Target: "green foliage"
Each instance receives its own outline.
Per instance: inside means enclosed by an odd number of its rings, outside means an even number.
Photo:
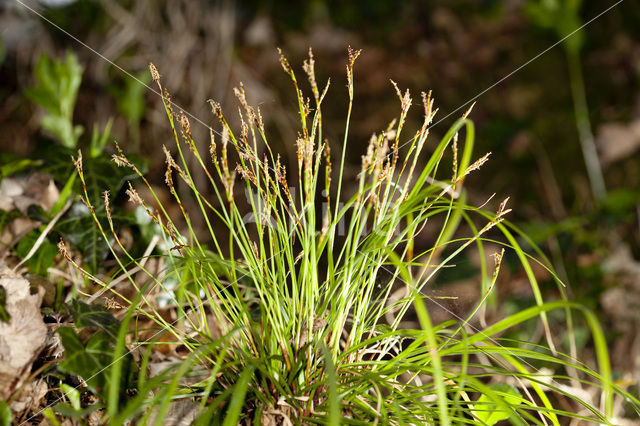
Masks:
[[[45,239],[41,244],[35,254],[24,263],[24,265],[28,266],[31,273],[45,276],[47,273],[47,269],[53,265],[54,258],[58,255],[58,249],[56,245]],[[32,231],[20,239],[15,249],[15,253],[21,258],[26,257],[40,235]]]
[[[60,191],[58,200],[54,203],[49,212],[49,216],[52,218],[59,214],[65,207],[69,201],[73,199],[77,195],[74,191],[74,187],[75,183],[77,177],[76,174],[71,174],[64,184],[62,190]]]
[[[71,405],[66,403],[57,403],[53,408],[54,411],[59,414],[68,418],[81,420],[86,419],[88,415],[97,410],[101,408],[100,404],[94,404],[83,408],[77,409]],[[66,392],[71,387],[62,385],[61,383],[61,387],[64,391],[65,395],[69,395]],[[67,392],[74,392],[71,390]]]
[[[44,108],[48,114],[44,116],[41,122],[42,128],[50,133],[64,146],[74,150],[78,145],[79,138],[83,131],[81,126],[73,124],[73,113],[78,92],[81,82],[83,69],[78,62],[74,53],[68,51],[66,61],[52,60],[46,55],[41,56],[36,66],[35,75],[38,84],[34,87],[25,89],[25,95],[30,99]]]
[[[7,323],[10,321],[11,317],[7,310],[6,309],[6,289],[2,286],[0,286],[0,321],[3,322]]]
[[[83,202],[76,201],[70,208],[66,215],[57,223],[55,229],[78,250],[82,253],[84,262],[90,271],[96,271],[110,253],[109,245],[113,240],[105,242],[100,233],[96,220],[104,224],[108,220],[103,204],[92,213]],[[103,155],[86,159],[83,163],[87,174],[84,183],[76,182],[76,186],[86,190],[89,195],[89,199],[101,199],[104,191],[114,194],[118,194],[125,183],[138,176],[125,168],[119,167]],[[130,225],[136,222],[132,214],[119,209],[114,211],[112,217],[118,226]],[[142,171],[147,169],[140,157],[134,157],[134,161]]]
[[[124,79],[124,87],[111,86],[110,90],[117,102],[119,112],[133,125],[137,125],[144,116],[146,105],[144,98],[147,89],[146,85],[152,80],[147,70],[136,75],[136,79],[128,78]]]
[[[56,182],[64,184],[59,197],[50,212],[46,212],[40,220],[50,220],[64,209],[70,199],[74,201],[69,210],[56,224],[53,230],[54,237],[63,236],[82,253],[84,262],[90,271],[96,272],[109,253],[108,243],[101,238],[96,220],[106,222],[106,213],[104,209],[95,210],[96,218],[78,198],[78,194],[86,189],[91,199],[99,198],[105,190],[117,195],[127,181],[138,176],[134,173],[111,162],[103,152],[110,137],[112,120],[109,120],[101,132],[96,124],[88,141],[89,157],[84,163],[88,176],[81,184],[77,179],[77,175],[69,161],[70,157],[76,155],[82,128],[73,124],[73,113],[82,75],[82,69],[73,53],[69,52],[65,61],[50,58],[45,55],[41,56],[36,67],[35,75],[38,85],[25,90],[26,96],[46,109],[48,114],[42,121],[43,129],[50,131],[61,144],[56,146],[47,146],[43,152],[37,152],[41,159],[21,159],[9,155],[0,167],[1,177],[35,169],[52,174]],[[57,252],[54,243],[47,239],[32,258],[26,263],[34,273],[45,274]],[[113,218],[119,226],[136,223],[131,213],[116,209]],[[33,235],[24,238],[19,242],[16,251],[19,256],[26,256],[36,239]],[[0,228],[17,216],[15,212],[0,212]],[[141,171],[146,171],[146,166],[140,157],[132,159]]]
[[[61,426],[60,422],[57,418],[53,410],[49,408],[42,410],[43,417],[44,416],[52,425],[57,426]]]
[[[111,118],[106,124],[105,129],[101,135],[96,124],[94,126],[90,142],[90,154],[93,159],[101,155],[107,142],[110,135],[110,132],[113,121]]]
[[[135,365],[132,355],[128,352],[121,355],[115,351],[114,343],[117,339],[120,329],[120,322],[108,313],[103,307],[87,305],[81,302],[73,301],[69,309],[74,318],[74,322],[77,328],[88,327],[96,328],[99,330],[93,334],[86,343],[82,342],[78,333],[71,327],[62,327],[57,330],[65,350],[65,357],[56,367],[63,373],[78,375],[85,380],[89,389],[103,401],[107,401],[109,396],[108,391],[113,388],[118,389],[116,398],[124,401],[126,397],[126,390],[133,387],[133,380],[135,373]],[[121,371],[116,384],[111,383],[113,369]]]
[[[73,409],[74,410],[79,411],[81,408],[80,396],[80,392],[76,389],[64,383],[59,386],[69,400]]]
[[[564,45],[567,50],[576,53],[581,50],[584,44],[584,32],[578,29],[582,26],[582,20],[580,16],[580,9],[582,4],[582,0],[533,0],[527,4],[525,9],[531,20],[541,27],[554,31],[558,39],[564,39]]]
[[[491,397],[487,394],[482,394],[478,399],[474,405],[474,413],[478,420],[488,425],[493,425],[500,421],[509,419],[513,412],[502,407],[496,405],[492,398],[496,395],[503,399],[505,406],[517,407],[525,400],[516,388],[505,383],[496,383],[490,386],[491,390],[496,392]]]
[[[11,153],[0,153],[0,179],[7,177],[20,172],[27,169],[35,167],[43,163],[41,161],[27,158],[20,158],[15,155]]]
[[[236,382],[231,396],[226,415],[222,424],[224,426],[230,426],[237,425],[241,416],[243,407],[245,403],[245,398],[249,385],[251,384],[254,373],[254,368],[250,366],[244,369]]]
[[[162,230],[160,226],[151,219],[142,206],[139,206],[134,209],[133,214],[134,219],[136,226],[137,226],[144,241],[150,241],[154,236],[162,234]]]
[[[640,190],[633,188],[618,188],[608,192],[607,197],[604,201],[598,214],[605,217],[604,223],[618,222],[627,223],[633,223],[635,218],[633,213],[634,209],[640,202]],[[587,217],[586,219],[590,221],[596,219]]]
[[[94,404],[83,408],[81,402],[81,395],[79,390],[65,383],[61,383],[60,388],[64,395],[69,401],[69,403],[60,402],[53,407],[55,412],[69,418],[78,419],[84,419],[92,412],[100,408],[100,404]]]
[[[105,331],[111,338],[116,339],[120,326],[120,322],[101,306],[89,305],[83,302],[73,299],[68,307],[69,312],[73,317],[75,326],[79,328],[86,327],[93,327]]]
[[[161,419],[173,399],[195,397],[201,403],[197,424],[247,422],[286,407],[288,419],[297,423],[337,423],[347,418],[366,423],[454,424],[484,419],[489,425],[506,418],[517,424],[540,423],[559,425],[563,417],[585,418],[554,407],[547,388],[589,409],[591,420],[605,421],[612,416],[614,392],[639,402],[613,385],[604,334],[591,311],[565,300],[545,304],[531,265],[532,259],[519,245],[520,232],[505,221],[506,199],[495,213],[467,205],[463,180],[486,161],[487,155],[472,163],[474,124],[465,117],[459,118],[425,159],[423,150],[435,112],[431,98],[423,93],[424,120],[400,151],[406,117],[412,102],[409,92],[399,92],[401,117],[372,138],[351,195],[344,194],[345,156],[354,97],[353,68],[358,52],[350,50],[347,74],[349,100],[341,157],[336,168],[323,135],[322,104],[328,85],[321,90],[316,83],[311,54],[304,68],[314,95],[307,99],[299,89],[297,76],[284,56],[280,59],[296,90],[300,123],[295,190],[280,159],[271,149],[259,111],[248,104],[242,87],[235,90],[241,107],[242,129],[234,132],[218,104],[211,106],[221,125],[220,140],[211,142],[212,169],[197,150],[186,115],[175,112],[167,95],[163,100],[175,141],[173,153],[165,147],[168,187],[182,211],[186,235],[182,235],[162,204],[158,213],[145,204],[132,186],[126,193],[161,228],[167,269],[160,275],[150,273],[117,239],[117,225],[108,213],[106,223],[97,219],[99,209],[85,184],[83,193],[103,239],[115,242],[123,256],[109,246],[125,277],[138,295],[129,308],[149,318],[191,353],[157,394],[145,400],[143,391],[125,406],[109,401],[108,418],[116,423],[132,420],[153,406]],[[480,330],[475,319],[495,287],[503,253],[496,253],[492,277],[481,279],[482,298],[460,322],[433,323],[421,296],[442,269],[452,265],[465,251],[476,249],[480,258],[486,258],[483,241],[495,232],[508,242],[500,244],[515,254],[530,283],[536,304]],[[546,314],[555,310],[582,312],[591,333],[598,362],[597,372],[554,350]],[[561,389],[567,368],[581,372],[583,385],[602,389],[603,412]],[[548,342],[519,342],[499,337],[530,320],[540,321]],[[178,318],[169,324],[150,296],[159,290],[169,298]],[[229,166],[228,149],[233,146],[240,160],[235,170],[241,177],[247,203],[236,201],[236,175]],[[173,179],[183,179],[200,211],[186,211]],[[199,164],[213,191],[213,201],[197,186],[188,165]],[[504,384],[503,376],[512,376],[529,388],[526,400]],[[207,377],[188,387],[181,385],[181,379],[206,367]],[[541,363],[554,371],[545,389],[535,377]],[[418,237],[427,226],[437,226],[435,241],[425,246]],[[148,275],[144,288],[126,272],[134,265]],[[403,320],[415,309],[421,328],[405,330]],[[194,230],[194,221],[208,228],[210,243],[203,244]],[[113,160],[142,175],[139,169],[120,151]],[[453,167],[439,167],[446,150],[452,153]],[[79,159],[76,163],[81,183],[90,178]],[[150,68],[161,92],[166,94],[154,66]],[[144,388],[152,383],[141,373],[138,383]],[[483,263],[482,277],[492,276]],[[109,198],[100,204],[107,214]],[[123,345],[122,327],[117,341]],[[391,296],[404,289],[403,296]]]
[[[144,116],[146,108],[145,98],[145,94],[147,90],[147,85],[151,80],[150,76],[148,72],[141,72],[133,78],[126,76],[123,80],[123,85],[112,85],[108,86],[109,91],[116,100],[118,111],[127,119],[129,127],[129,131],[135,145],[139,144],[139,129],[140,123]]]
[[[99,332],[95,334],[84,344],[73,329],[69,327],[62,327],[57,330],[65,350],[65,359],[58,364],[58,369],[64,373],[77,375],[83,378],[86,382],[90,390],[96,394],[102,396],[106,386],[108,375],[106,372],[112,359],[112,348],[110,343],[112,340],[105,332]]]
[[[0,209],[0,233],[2,232],[5,227],[15,219],[21,217],[22,217],[22,213],[18,210],[14,209],[8,212]]]
[[[100,265],[107,257],[109,253],[109,245],[113,240],[105,241],[102,239],[92,214],[84,204],[78,201],[72,205],[65,217],[58,222],[55,229],[81,253],[83,257],[83,262],[89,271],[98,271]],[[99,220],[104,220],[105,214],[104,209],[100,209],[95,212]]]
[[[0,401],[0,426],[10,426],[12,423],[12,413],[9,404],[3,401]]]

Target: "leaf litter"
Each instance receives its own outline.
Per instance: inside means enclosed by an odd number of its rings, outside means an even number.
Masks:
[[[0,391],[4,399],[20,385],[25,375],[30,372],[29,368],[45,344],[47,335],[47,329],[40,312],[40,307],[45,291],[42,287],[32,288],[29,281],[13,272],[4,266],[0,266],[0,286],[5,294],[5,302],[4,309],[8,315],[8,321],[0,321]]]

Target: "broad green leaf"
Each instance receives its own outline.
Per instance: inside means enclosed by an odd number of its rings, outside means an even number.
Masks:
[[[72,300],[70,305],[68,307],[69,312],[73,317],[75,326],[79,328],[82,327],[94,327],[103,330],[109,335],[115,339],[118,335],[120,324],[120,322],[107,311],[103,306],[97,305],[90,305],[78,300]]]
[[[73,124],[73,112],[79,88],[81,83],[83,70],[73,53],[69,51],[65,61],[53,60],[45,55],[41,56],[35,68],[36,86],[25,90],[25,95],[31,100],[46,109],[48,114],[42,118],[41,125],[43,129],[49,132],[65,147],[75,149],[78,144],[78,140],[83,131],[82,127]]]
[[[71,405],[66,403],[58,403],[53,408],[55,412],[63,416],[76,419],[86,419],[88,415],[97,410],[103,407],[103,405],[99,403],[93,404],[88,406],[88,407],[76,409]]]
[[[55,98],[53,98],[47,90],[41,87],[34,87],[30,88],[26,88],[24,91],[25,96],[35,103],[41,106],[52,114],[53,114],[59,117],[60,115],[59,106],[57,103]]]
[[[42,128],[55,136],[65,147],[74,148],[77,146],[77,140],[82,132],[83,131],[81,126],[74,126],[67,118],[51,114],[52,115],[47,115],[42,118],[41,123]]]
[[[66,352],[66,359],[69,359],[69,357],[84,350],[84,346],[79,338],[76,334],[71,327],[60,327],[57,331],[60,336],[62,342]]]
[[[76,56],[71,52],[67,52],[66,62],[56,61],[54,63],[57,73],[60,78],[60,100],[63,113],[71,118],[75,104],[78,91],[81,83],[83,70],[77,60]]]
[[[77,388],[76,388],[64,383],[60,383],[60,387],[65,396],[70,402],[73,409],[77,411],[81,409],[80,393]]]
[[[131,353],[121,348],[116,358],[115,344],[120,332],[120,322],[107,312],[104,307],[90,305],[74,300],[68,308],[73,317],[76,327],[94,327],[105,331],[99,331],[95,334],[83,345],[74,331],[69,328],[64,328],[60,335],[67,354],[59,369],[64,372],[78,375],[84,378],[92,391],[98,395],[105,404],[109,406],[109,389],[115,389],[109,385],[114,376],[117,380],[115,397],[123,404],[126,397],[125,390],[131,388],[134,380],[136,367]],[[112,375],[113,369],[118,369],[118,375]]]
[[[90,338],[86,345],[83,345],[77,334],[69,327],[63,327],[58,329],[61,341],[65,349],[65,359],[58,364],[58,369],[64,373],[77,375],[83,378],[90,390],[102,398],[108,378],[108,372],[112,358],[111,338],[103,332],[98,332]]]
[[[508,419],[512,413],[506,409],[498,407],[493,399],[483,394],[478,399],[475,405],[476,410],[474,412],[475,416],[481,421],[489,425],[493,425],[500,421]],[[514,407],[520,405],[523,399],[519,391],[513,386],[503,383],[495,383],[490,386],[496,393],[499,397],[503,398],[505,403]]]
[[[57,418],[53,410],[49,408],[48,408],[44,410],[43,410],[42,414],[49,422],[55,426],[60,426],[61,424],[59,420]]]
[[[71,207],[67,213],[56,225],[54,229],[62,235],[73,247],[81,252],[83,256],[83,262],[89,271],[97,271],[102,262],[106,259],[110,252],[109,248],[104,241],[90,212],[85,205],[80,202],[76,202]],[[102,220],[103,226],[106,226],[106,214],[103,206],[99,205],[96,209],[96,212]]]
[[[63,327],[58,329],[61,341],[65,349],[65,357],[63,361],[58,364],[58,369],[64,373],[77,375],[83,378],[90,390],[97,395],[101,395],[106,383],[106,376],[105,371],[108,367],[111,352],[109,344],[109,337],[103,332],[96,333],[87,343],[86,348],[72,328],[67,327]]]

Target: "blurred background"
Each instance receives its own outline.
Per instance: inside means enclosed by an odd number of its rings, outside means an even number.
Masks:
[[[355,66],[355,100],[346,173],[355,176],[371,133],[382,130],[400,111],[400,104],[390,79],[413,94],[415,107],[408,121],[411,129],[421,122],[420,92],[431,90],[439,111],[431,131],[432,147],[474,99],[476,103],[470,116],[477,126],[476,157],[491,151],[490,161],[468,179],[470,205],[480,205],[496,193],[488,208],[494,209],[503,198],[510,195],[511,219],[538,244],[553,263],[570,296],[597,311],[607,332],[617,377],[632,386],[640,376],[640,354],[640,333],[640,63],[640,1],[469,0],[465,1],[317,0],[313,1],[93,0],[4,0],[0,2],[0,149],[6,166],[21,158],[35,158],[66,137],[73,141],[63,145],[76,148],[89,145],[94,131],[144,159],[152,182],[162,187],[164,170],[161,146],[172,142],[160,97],[142,84],[151,84],[147,65],[153,61],[177,104],[193,115],[191,126],[196,140],[206,149],[209,139],[207,126],[215,123],[206,99],[215,99],[232,118],[237,107],[232,90],[242,80],[250,103],[261,106],[273,146],[294,164],[297,126],[295,93],[281,68],[277,48],[281,48],[302,79],[301,63],[312,46],[320,84],[332,77],[324,112],[326,134],[337,159],[343,134],[347,101],[345,68],[348,45],[363,51]],[[47,112],[47,96],[27,89],[43,85],[46,72],[77,75],[83,69],[71,115],[73,125],[85,129],[81,134],[42,120]],[[501,274],[501,311],[530,305],[533,298],[521,270],[504,268]],[[478,300],[475,259],[468,259],[444,282],[461,300]],[[547,299],[560,297],[550,275],[539,267]],[[585,328],[577,349],[589,359],[588,333]],[[66,66],[40,65],[42,54]],[[69,61],[69,51],[78,59],[74,67]],[[113,151],[112,143],[106,143],[105,156]]]

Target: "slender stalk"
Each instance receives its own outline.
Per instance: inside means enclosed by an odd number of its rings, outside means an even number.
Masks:
[[[582,70],[580,60],[580,55],[578,49],[567,48],[566,50],[570,79],[571,92],[573,100],[576,123],[585,164],[587,171],[592,192],[596,203],[600,203],[605,199],[607,194],[605,182],[599,160],[591,127]]]

